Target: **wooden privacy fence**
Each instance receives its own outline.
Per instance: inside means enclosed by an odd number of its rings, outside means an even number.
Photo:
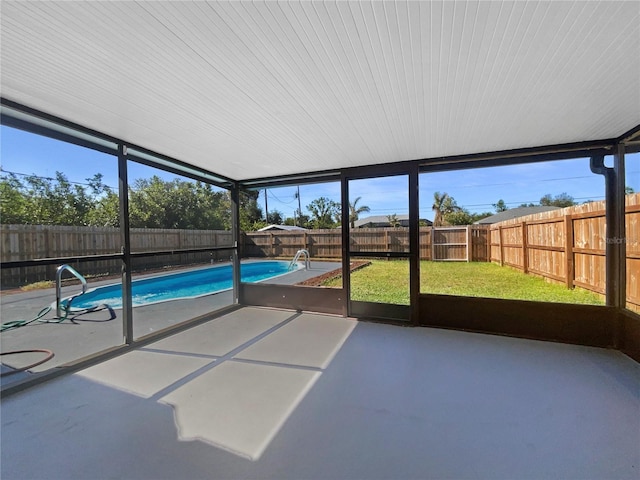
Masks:
[[[242,255],[250,257],[277,257],[292,258],[299,249],[307,249],[312,258],[342,258],[342,238],[340,229],[329,229],[327,230],[290,231],[250,232],[243,235],[243,246]],[[424,260],[475,261],[489,261],[489,227],[481,225],[472,225],[459,227],[421,227],[419,240],[420,258]],[[374,251],[393,252],[407,252],[409,248],[408,228],[365,228],[352,230],[350,236],[352,252],[370,252]],[[431,244],[435,237],[436,245]]]
[[[110,227],[53,226],[45,225],[0,225],[1,252],[0,261],[4,262],[48,258],[87,256],[121,253],[120,229]],[[232,235],[230,231],[170,229],[131,229],[131,248],[134,253],[228,246],[232,247]],[[222,251],[180,253],[133,259],[134,272],[175,265],[184,265],[229,259],[230,253]],[[54,279],[56,265],[34,267],[2,269],[2,288],[12,287],[34,282]],[[78,263],[73,266],[85,276],[118,274],[121,268],[121,260],[116,259]]]
[[[439,261],[491,261],[506,265],[565,284],[570,288],[578,286],[601,294],[605,293],[605,251],[606,243],[604,201],[517,218],[489,226],[479,225],[456,227],[420,227],[420,259]],[[121,249],[120,232],[118,228],[62,226],[0,225],[1,262],[47,258],[85,256],[120,253]],[[240,242],[241,254],[246,257],[273,257],[292,258],[299,249],[308,249],[312,258],[342,258],[341,229],[326,230],[251,232],[243,235]],[[163,229],[131,229],[132,252],[175,251],[193,248],[232,247],[232,233],[227,231]],[[610,240],[626,242],[627,301],[630,308],[640,309],[640,194],[626,195],[626,238]],[[350,237],[352,252],[407,252],[409,243],[408,229],[403,228],[352,229]],[[212,262],[229,259],[230,251],[181,253],[134,259],[134,271],[170,266]],[[6,288],[42,280],[53,280],[56,266],[2,269],[2,287]],[[103,275],[120,273],[120,260],[101,260],[74,265],[85,275]]]
[[[421,258],[436,261],[488,261],[489,250],[488,245],[488,227],[484,225],[468,225],[464,226],[442,227],[432,227],[429,231],[425,231],[426,236],[424,243],[421,236],[421,246],[431,246],[431,250],[430,255],[421,255]]]
[[[1,252],[0,261],[5,262],[49,258],[58,258],[113,254],[121,253],[120,229],[100,227],[32,225],[0,225]],[[222,251],[183,253],[178,251],[191,248],[232,247],[232,235],[230,231],[167,229],[131,229],[131,247],[133,253],[175,251],[179,253],[132,259],[134,272],[170,266],[195,264],[228,259],[231,252]],[[299,249],[308,249],[312,258],[342,258],[341,229],[326,230],[255,232],[243,234],[241,241],[241,255],[248,257],[275,257],[292,258]],[[420,227],[420,258],[426,260],[489,261],[488,227],[475,225],[459,227]],[[354,229],[351,233],[352,251],[369,252],[373,251],[394,252],[408,252],[409,241],[407,228]],[[2,289],[55,278],[56,265],[6,269],[2,270]],[[119,259],[74,263],[74,267],[86,276],[100,276],[118,274],[122,266]]]
[[[307,249],[312,258],[341,258],[341,229],[323,229],[321,230],[276,231],[258,232],[247,232],[242,235],[241,244],[241,255],[245,257],[278,257],[293,258],[297,251],[301,249]]]
[[[521,217],[491,225],[491,261],[521,270],[525,273],[535,274],[564,284],[569,288],[576,286],[604,295],[606,283],[605,255],[606,245],[605,201],[599,201],[547,212]],[[627,290],[626,294],[628,307],[638,310],[640,306],[640,283],[638,278],[640,271],[640,194],[626,195],[626,238],[608,240],[626,243],[627,254],[626,263]]]

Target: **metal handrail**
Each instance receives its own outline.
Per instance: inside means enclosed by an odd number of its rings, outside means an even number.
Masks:
[[[293,259],[289,265],[289,269],[292,269],[295,264],[299,259],[300,257],[304,255],[305,259],[305,268],[306,270],[310,269],[310,255],[307,249],[300,249],[302,250],[298,250]]]
[[[63,314],[61,304],[61,287],[62,273],[66,270],[73,274],[82,284],[82,292],[75,296],[81,295],[85,293],[87,288],[87,282],[85,278],[73,268],[67,264],[63,264],[58,267],[56,271],[56,316],[60,318]]]

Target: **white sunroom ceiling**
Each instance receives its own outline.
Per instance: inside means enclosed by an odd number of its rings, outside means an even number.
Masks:
[[[406,1],[370,2],[147,2],[46,2],[2,1],[1,96],[236,180],[284,175],[345,167],[613,138],[640,124],[640,2],[428,2]]]

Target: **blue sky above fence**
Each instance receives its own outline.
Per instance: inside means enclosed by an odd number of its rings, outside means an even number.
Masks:
[[[492,205],[502,199],[510,209],[524,203],[537,203],[544,194],[556,195],[567,193],[579,203],[589,200],[602,200],[604,196],[604,179],[590,172],[588,158],[552,162],[434,173],[420,175],[420,218],[433,219],[432,206],[434,192],[446,192],[456,200],[458,205],[476,213],[496,210]],[[63,172],[71,182],[84,183],[97,172],[103,174],[103,182],[117,191],[118,180],[116,158],[106,154],[3,126],[0,133],[2,171],[53,178],[57,170]],[[359,204],[369,206],[371,211],[360,216],[407,214],[407,176],[360,180],[350,184],[350,200],[361,197]],[[268,211],[278,210],[286,217],[292,217],[298,206],[297,187],[284,187],[268,190]],[[311,201],[322,196],[338,202],[340,198],[340,187],[338,182],[300,186],[300,203],[304,212]],[[147,178],[155,174],[166,180],[174,179],[175,175],[129,161],[129,179]],[[640,154],[627,155],[627,185],[640,192]],[[264,190],[260,197],[260,204],[264,208]]]

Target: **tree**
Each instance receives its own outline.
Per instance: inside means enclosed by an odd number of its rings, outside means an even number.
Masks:
[[[298,209],[295,209],[293,217],[287,217],[282,224],[290,226],[299,226],[305,228],[307,228],[309,221],[309,216],[300,213]]]
[[[627,195],[635,193],[634,189],[633,188],[629,186],[625,186],[625,195]]]
[[[401,224],[397,216],[398,215],[394,213],[394,214],[386,216],[391,227],[395,228],[399,228],[401,225]]]
[[[62,172],[56,172],[55,178],[42,177],[35,175],[26,176],[21,181],[16,175],[7,174],[0,177],[0,203],[2,223],[55,225],[106,226],[119,227],[119,195],[102,182],[103,176],[99,173],[86,180],[87,184],[72,184]],[[178,178],[168,181],[156,176],[146,179],[137,179],[129,185],[129,214],[131,226],[140,228],[231,229],[231,196],[229,191],[218,189],[207,183],[183,180]],[[263,216],[257,201],[258,192],[240,192],[240,227],[245,230],[251,230]],[[274,211],[269,217],[275,223],[282,223],[281,213]]]
[[[508,210],[508,208],[506,205],[506,204],[503,199],[499,199],[497,203],[492,206],[496,209],[496,213],[499,213]]]
[[[474,223],[482,219],[492,216],[494,214],[491,212],[484,212],[480,213],[476,213],[471,215],[472,219],[472,223]]]
[[[569,195],[565,192],[564,192],[553,197],[549,194],[544,195],[540,200],[540,205],[544,206],[548,206],[565,207],[572,206],[576,204],[572,196]]]
[[[334,217],[340,213],[340,204],[325,197],[321,197],[314,200],[306,207],[311,214],[311,223],[314,229],[319,229],[334,228],[336,224],[334,221]]]
[[[56,171],[54,179],[32,175],[25,177],[30,201],[29,209],[30,223],[35,224],[78,225],[87,225],[86,215],[92,207],[93,202],[91,197],[86,191],[85,187],[81,185],[72,185],[63,173]]]
[[[97,174],[90,178],[86,179],[87,185],[72,184],[62,172],[56,172],[54,178],[43,177],[32,175],[25,176],[22,181],[12,174],[0,178],[0,203],[2,211],[2,223],[34,224],[51,225],[94,225],[94,219],[103,199],[113,194],[110,188],[102,183],[102,174]]]
[[[259,207],[258,202],[259,191],[240,191],[240,229],[243,231],[255,231],[254,226],[263,218],[262,209]],[[232,227],[229,224],[229,229]]]
[[[473,219],[471,214],[465,209],[462,209],[457,211],[448,213],[444,215],[444,220],[447,225],[469,225],[473,223]]]
[[[432,209],[435,212],[433,226],[440,226],[447,224],[445,216],[451,213],[456,212],[461,210],[454,199],[447,193],[434,192],[434,201]]]
[[[25,188],[21,181],[13,174],[0,178],[0,219],[3,224],[23,224],[27,223],[29,198],[25,193]]]
[[[96,202],[95,208],[90,211],[87,216],[88,221],[88,225],[110,227],[120,227],[119,208],[119,195],[112,191],[109,191]]]
[[[309,228],[310,218],[308,215],[304,214],[297,208],[294,212],[294,217],[291,219],[288,218],[285,222],[286,225],[301,226],[299,227],[305,228]]]
[[[145,228],[194,229],[224,229],[230,222],[230,205],[227,192],[221,191],[215,191],[211,185],[200,182],[187,181],[176,178],[167,182],[156,175],[148,179],[137,179],[129,193],[130,223],[132,227]]]
[[[464,208],[459,208],[458,210],[448,213],[444,216],[444,220],[447,225],[470,225],[482,219],[493,215],[493,212],[471,213],[466,209]]]
[[[267,224],[279,225],[283,224],[283,221],[282,212],[281,212],[277,210],[273,210],[268,213]]]
[[[357,197],[353,203],[349,202],[349,220],[351,228],[354,229],[355,227],[355,222],[358,220],[361,213],[370,212],[370,208],[364,205],[359,207],[357,205],[361,198],[362,197]]]
[[[266,221],[262,219],[261,220],[257,220],[252,223],[248,228],[246,231],[257,231],[267,226],[268,225]]]

